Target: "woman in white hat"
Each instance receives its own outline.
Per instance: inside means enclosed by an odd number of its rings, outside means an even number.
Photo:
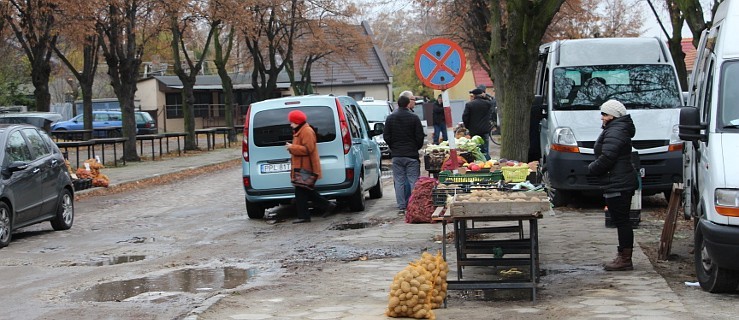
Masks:
[[[594,152],[596,159],[587,166],[590,174],[597,176],[610,214],[618,233],[618,252],[616,258],[604,266],[605,271],[618,271],[633,270],[632,253],[634,240],[633,231],[629,215],[631,200],[638,186],[637,173],[632,163],[632,140],[636,131],[634,124],[624,105],[616,100],[608,100],[600,106],[603,130],[594,145]]]

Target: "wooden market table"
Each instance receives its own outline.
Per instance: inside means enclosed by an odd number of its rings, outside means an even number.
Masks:
[[[446,261],[446,224],[452,222],[454,229],[454,243],[456,251],[457,280],[448,281],[448,290],[521,289],[531,289],[531,301],[536,302],[536,292],[539,270],[538,220],[543,217],[542,212],[549,209],[549,202],[504,202],[493,202],[453,203],[447,213],[440,206],[435,213],[434,219],[441,222],[443,234],[442,238],[443,256]],[[522,267],[523,276],[505,277],[492,277],[480,280],[464,279],[463,268],[468,266],[483,267]],[[487,226],[484,222],[512,222],[512,225],[496,226]],[[495,235],[497,239],[487,239],[479,235]],[[524,225],[528,222],[528,235],[524,230]]]

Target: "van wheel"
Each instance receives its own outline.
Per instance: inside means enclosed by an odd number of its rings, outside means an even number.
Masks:
[[[701,287],[706,291],[713,293],[734,292],[739,284],[739,273],[736,271],[724,269],[714,263],[712,258],[707,251],[700,227],[696,227],[694,236],[695,246],[694,260],[697,277]]]
[[[10,243],[12,236],[12,213],[8,205],[4,202],[0,202],[0,248],[6,247]]]
[[[50,221],[52,228],[56,231],[67,230],[71,228],[74,220],[74,203],[72,195],[70,191],[66,189],[63,189],[60,195],[56,209],[55,217]]]
[[[552,187],[551,186],[548,170],[544,170],[542,173],[542,177],[548,197],[553,207],[562,207],[567,206],[571,196],[570,192],[563,190],[558,190]]]
[[[364,190],[362,189],[363,179],[364,178],[360,177],[357,189],[353,195],[349,196],[348,203],[349,201],[349,209],[354,212],[359,212],[364,211],[366,207]]]
[[[247,200],[245,200],[246,204],[246,208],[248,217],[251,219],[264,219],[265,207],[257,203],[251,202]]]
[[[369,195],[370,199],[375,199],[382,198],[383,194],[382,186],[381,182],[381,178],[378,174],[378,177],[376,185],[372,187],[369,191]]]

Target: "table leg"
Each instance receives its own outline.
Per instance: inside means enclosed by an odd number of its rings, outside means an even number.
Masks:
[[[117,167],[117,143],[114,142],[113,144],[114,160],[114,166]]]
[[[158,139],[159,141],[159,146],[160,160],[162,160],[162,139],[164,138],[160,138]]]
[[[180,138],[180,136],[177,136],[177,140],[178,152],[178,156],[181,156]]]

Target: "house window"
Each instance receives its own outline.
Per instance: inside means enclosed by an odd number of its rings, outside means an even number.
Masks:
[[[182,102],[182,98],[181,93],[166,93],[166,115],[167,119],[176,119],[183,118]]]
[[[365,92],[363,91],[360,92],[358,91],[354,92],[348,92],[347,95],[351,97],[355,100],[357,101],[361,101],[365,96]]]

